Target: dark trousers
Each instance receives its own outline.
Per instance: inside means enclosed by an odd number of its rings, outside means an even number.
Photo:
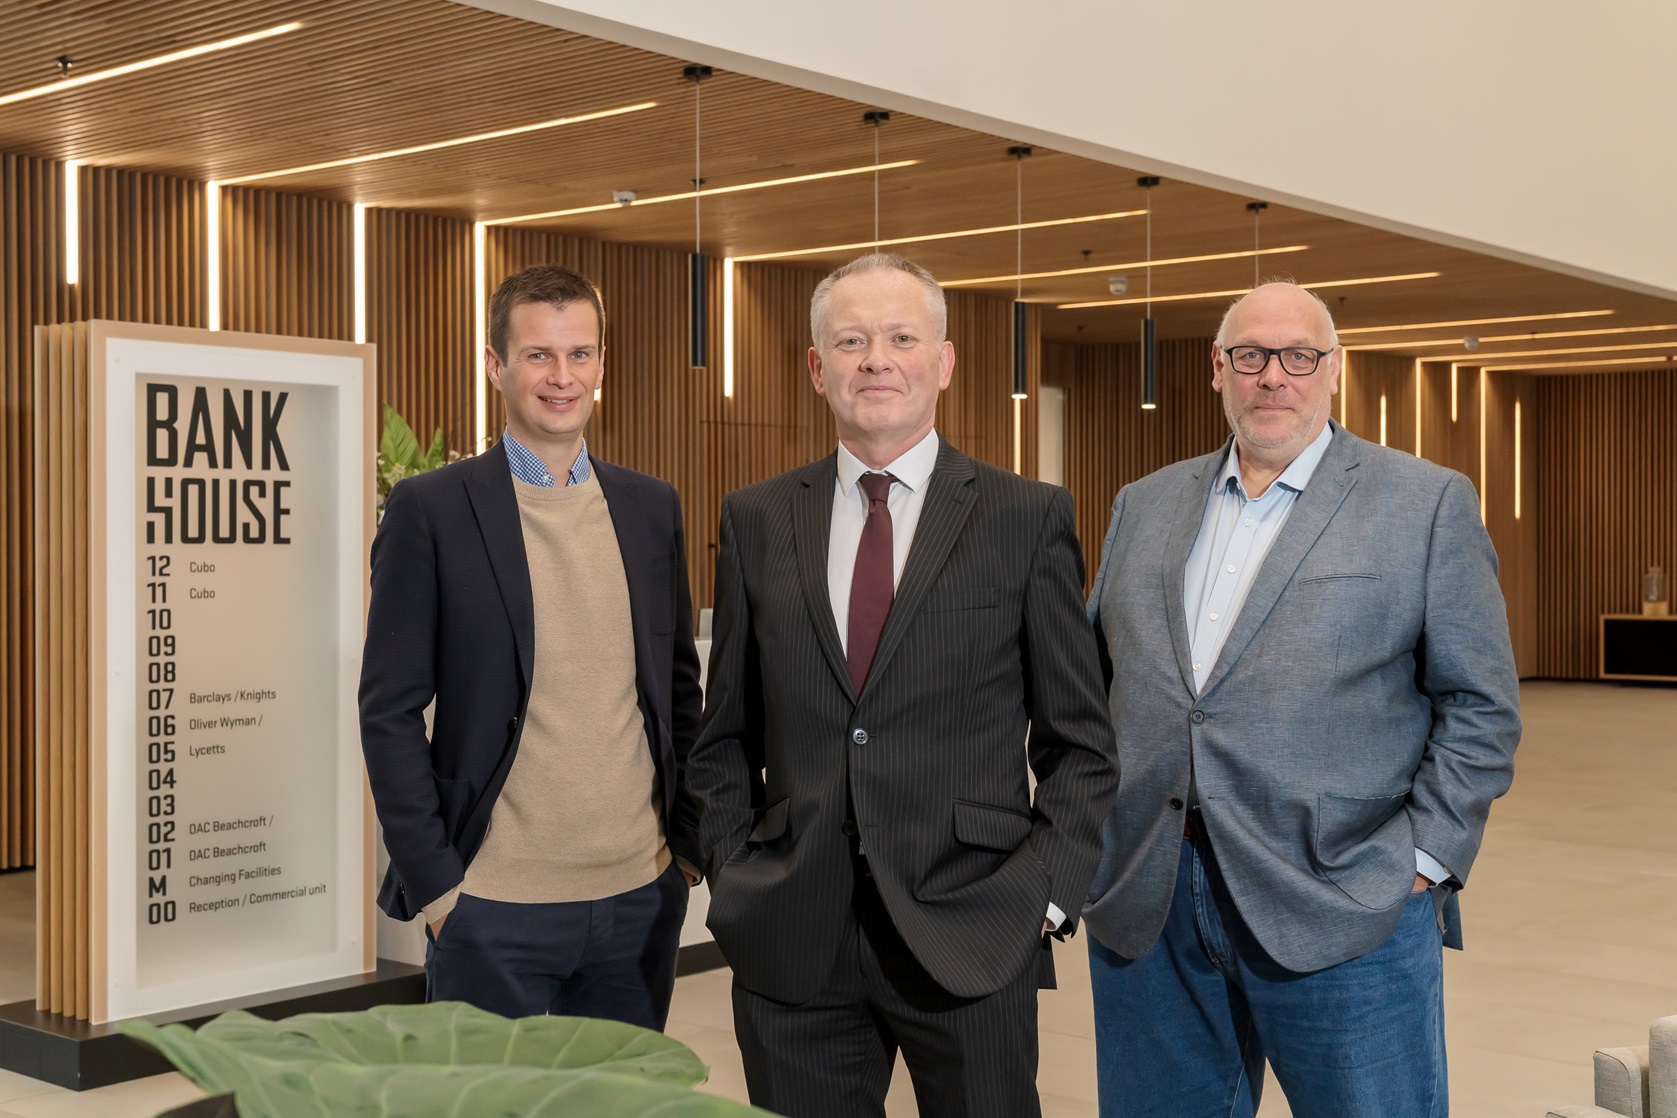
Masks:
[[[597,901],[524,904],[495,901],[462,894],[437,938],[427,933],[427,998],[432,1001],[462,1001],[507,1017],[562,1015],[614,1019],[658,1030],[664,1029],[673,992],[679,939],[688,903],[688,885],[674,863],[655,881],[636,889]]]
[[[1433,896],[1412,893],[1391,938],[1365,955],[1311,974],[1287,971],[1268,957],[1231,902],[1210,845],[1203,837],[1184,841],[1174,898],[1160,940],[1138,960],[1127,960],[1090,938],[1101,1118],[1252,1118],[1258,1108],[1267,1058],[1296,1118],[1446,1118],[1448,1108],[1443,1022],[1441,936]]]
[[[881,1118],[897,1051],[901,1050],[913,1082],[920,1114],[926,1118],[1038,1118],[1040,1109],[1035,1083],[1037,1064],[1037,970],[1031,968],[996,993],[976,999],[954,997],[937,985],[918,963],[893,926],[869,875],[859,868],[850,913],[834,969],[822,991],[807,1004],[780,1003],[734,984],[733,997],[737,1036],[752,1104],[792,1118]]]

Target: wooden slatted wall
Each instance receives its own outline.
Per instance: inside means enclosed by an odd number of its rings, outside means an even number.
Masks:
[[[1142,410],[1140,345],[1048,343],[1042,344],[1042,383],[1066,389],[1066,481],[1076,503],[1079,536],[1084,549],[1088,578],[1091,582],[1117,490],[1172,462],[1214,451],[1229,435],[1220,400],[1210,385],[1210,340],[1184,339],[1158,342],[1158,409]]]
[[[1535,498],[1540,566],[1537,595],[1543,606],[1538,615],[1537,655],[1539,675],[1556,678],[1594,678],[1598,670],[1600,613],[1639,611],[1640,578],[1649,565],[1663,566],[1669,590],[1677,580],[1677,371],[1655,371],[1540,378],[1536,383]]]
[[[474,370],[482,370],[474,354],[472,311],[474,295],[472,226],[466,222],[396,210],[371,209],[366,212],[367,270],[367,341],[377,346],[379,410],[387,403],[394,406],[428,446],[428,433],[441,426],[450,447],[465,453],[472,450]]]
[[[1414,363],[1411,357],[1380,352],[1354,352],[1347,354],[1341,389],[1343,400],[1334,400],[1334,417],[1342,418],[1345,428],[1369,442],[1381,443],[1381,402],[1385,400],[1386,424],[1384,445],[1413,453],[1415,445],[1415,420]]]
[[[341,340],[354,340],[353,206],[345,203],[262,190],[233,187],[220,191],[223,268],[221,276],[222,326],[228,330]]]

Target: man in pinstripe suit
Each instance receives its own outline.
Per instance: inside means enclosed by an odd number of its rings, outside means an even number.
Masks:
[[[1097,645],[1081,611],[1082,566],[1069,493],[975,462],[941,440],[933,428],[937,400],[955,364],[942,292],[930,274],[898,256],[873,254],[842,267],[817,288],[812,304],[811,380],[833,410],[841,446],[825,459],[729,495],[723,505],[706,724],[688,759],[689,785],[700,807],[700,845],[713,886],[708,924],[735,972],[735,1023],[753,1103],[799,1118],[881,1116],[897,1049],[902,1049],[923,1115],[1019,1118],[1036,1114],[1036,988],[1053,977],[1046,935],[1070,933],[1097,860],[1099,821],[1109,812],[1116,780],[1114,737],[1103,703]]]

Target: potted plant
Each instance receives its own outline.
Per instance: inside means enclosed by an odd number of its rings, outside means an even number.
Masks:
[[[407,477],[430,471],[460,458],[458,453],[447,449],[443,429],[437,428],[429,448],[421,450],[414,431],[392,405],[385,403],[383,414],[383,430],[376,458],[376,517],[381,522],[388,494],[395,484]]]

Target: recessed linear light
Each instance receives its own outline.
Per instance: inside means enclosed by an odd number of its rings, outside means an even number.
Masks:
[[[942,282],[943,287],[956,287],[1008,281],[1007,282],[1088,274],[1146,266],[1155,267],[1260,256],[1308,250],[1310,245],[1293,245],[1270,248],[1171,258],[1108,264],[1042,272],[986,277]]]
[[[1593,329],[1478,337],[1478,343],[1531,341],[1555,338],[1617,335],[1677,330],[1677,324]],[[1367,351],[1425,347],[1445,347],[1462,345],[1462,339],[1452,338],[1442,340],[1393,342],[1353,346],[1348,348]]]
[[[1615,366],[1623,368],[1635,366],[1648,366],[1673,363],[1677,358],[1670,355],[1649,354],[1601,360],[1485,366],[1483,372],[1525,371],[1545,369]]]
[[[478,134],[363,155],[338,159],[273,171],[221,179],[223,185],[241,184],[316,171],[360,164],[513,136],[643,111],[656,107],[659,102],[651,101],[611,109],[524,125]]]
[[[868,164],[863,166],[808,174],[645,198],[637,198],[626,203],[613,202],[561,210],[548,211],[486,220],[485,225],[496,226],[607,211],[613,211],[725,194],[862,174],[917,165],[919,160],[911,159],[881,164]]]
[[[1612,315],[1614,310],[1592,310],[1588,311],[1524,315],[1435,322],[1360,327],[1339,329],[1337,333],[1342,336],[1351,334],[1444,328],[1477,325],[1490,325],[1515,322],[1566,319]]]
[[[1120,219],[1144,215],[1147,210],[1143,209],[961,230],[880,240],[873,240],[778,252],[749,255],[734,258],[736,262],[753,262],[872,248],[933,241]]]
[[[1305,289],[1316,289],[1436,278],[1443,273],[1435,271],[1427,272],[1308,283],[1296,285]],[[1239,289],[1172,295],[1154,295],[1151,299],[1153,303],[1243,296],[1253,290],[1247,286]],[[1108,300],[1057,304],[1058,309],[1075,309],[1143,304],[1148,301],[1145,297],[1117,300]]]
[[[212,53],[234,48],[298,30],[305,25],[301,22],[291,22],[286,24],[216,42],[169,53],[72,78],[67,78],[45,85],[0,96],[0,107],[65,91],[101,81],[123,76]]]
[[[1507,358],[1515,359],[1542,356],[1556,356],[1574,354],[1615,352],[1642,349],[1677,348],[1677,339],[1662,341],[1652,340],[1620,345],[1604,345],[1564,348],[1512,351],[1484,354],[1475,354],[1467,358],[1458,356],[1425,359],[1431,361],[1451,360],[1453,364],[1469,367],[1483,367],[1486,362]]]

